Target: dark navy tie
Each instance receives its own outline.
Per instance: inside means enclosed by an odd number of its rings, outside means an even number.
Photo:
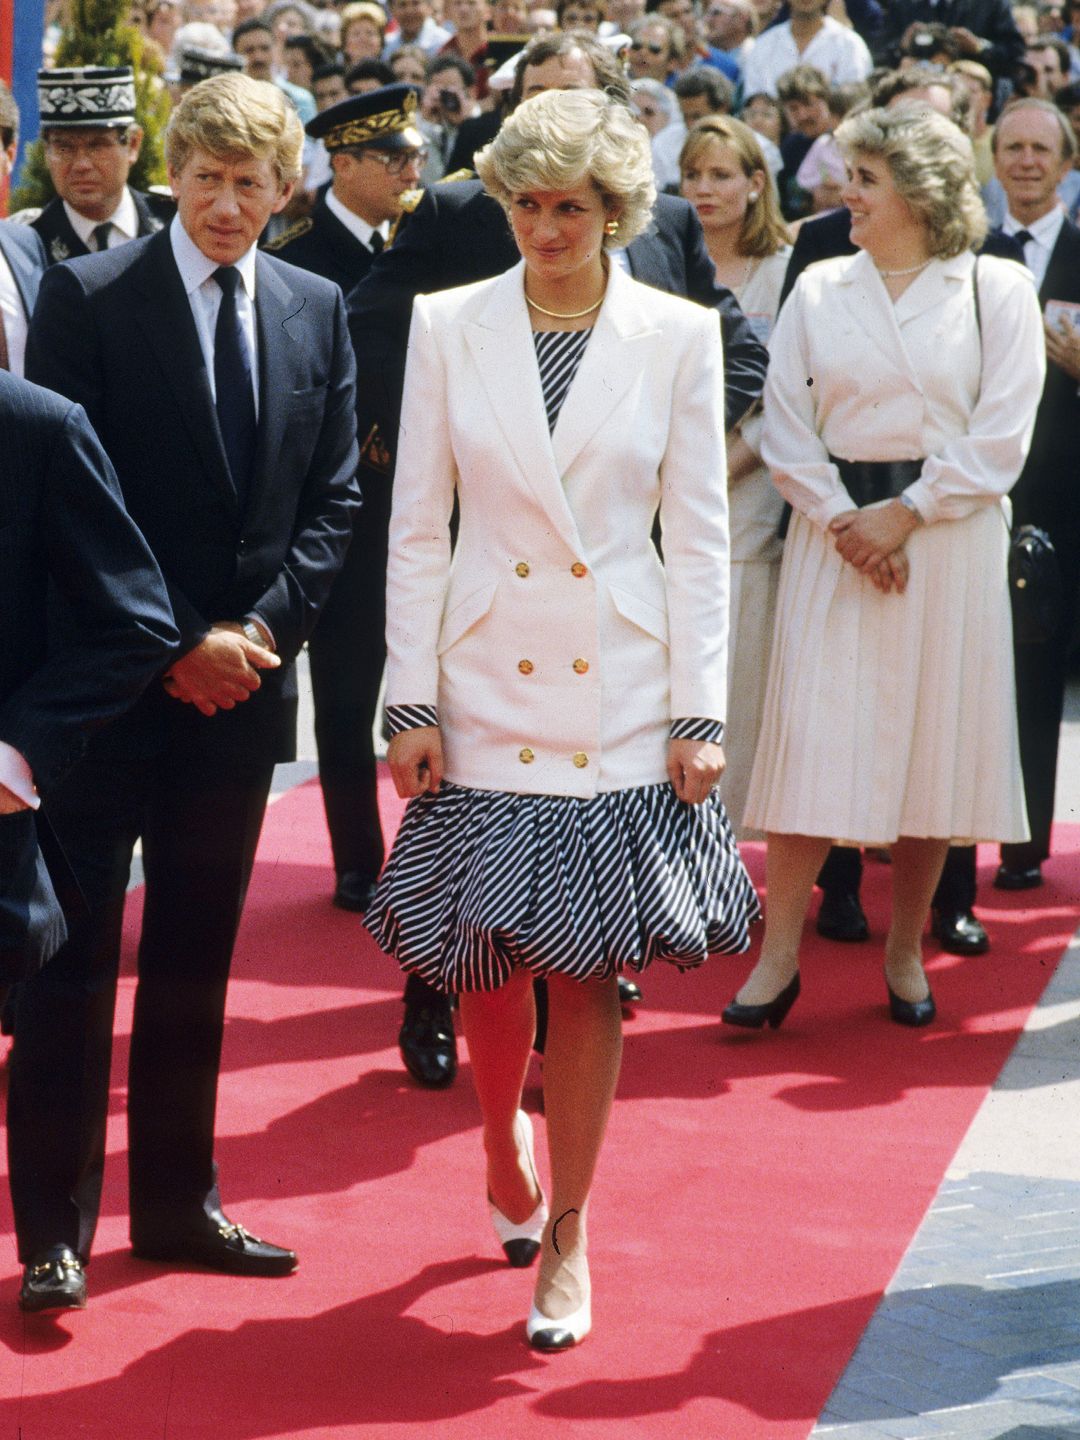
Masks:
[[[213,275],[223,294],[216,323],[214,349],[214,370],[217,413],[226,456],[241,508],[245,507],[253,474],[257,437],[257,427],[250,352],[237,309],[237,288],[242,279],[236,267],[221,267]]]
[[[92,232],[96,254],[105,251],[109,246],[109,241],[114,224],[110,221],[95,226]]]

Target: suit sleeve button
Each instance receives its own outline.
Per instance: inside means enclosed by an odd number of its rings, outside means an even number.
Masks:
[[[533,662],[527,659],[521,659],[518,663],[518,669],[521,674],[528,675],[532,673],[534,669]]]
[[[571,572],[574,577],[581,578],[587,574],[587,567],[583,562],[577,561],[571,567]]]
[[[589,671],[589,664],[584,658],[579,658],[574,660],[572,668],[576,674],[583,675]]]
[[[531,748],[525,747],[519,751],[519,761],[523,764],[529,764],[533,762],[535,758],[534,752]]]
[[[526,561],[520,561],[515,567],[515,572],[518,577],[523,578],[527,578],[530,573],[530,566]]]
[[[572,762],[575,767],[580,769],[586,767],[589,763],[589,759],[586,753],[582,752],[576,752],[572,758]]]

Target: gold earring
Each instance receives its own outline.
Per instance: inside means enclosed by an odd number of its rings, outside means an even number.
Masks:
[[[605,223],[604,228],[604,233],[610,237],[614,237],[618,232],[620,222],[616,219],[612,219]]]

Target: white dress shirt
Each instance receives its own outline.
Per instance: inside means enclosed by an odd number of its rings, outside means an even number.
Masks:
[[[372,236],[377,233],[384,242],[388,239],[389,223],[385,222],[377,226],[373,226],[345,206],[332,190],[326,191],[326,204],[331,213],[368,249],[372,249]]]
[[[28,321],[20,293],[6,256],[0,250],[0,310],[7,344],[9,371],[19,377],[24,376],[24,363]]]
[[[1058,204],[1053,209],[1036,221],[1026,225],[1015,219],[1011,212],[1006,214],[1003,224],[1003,232],[1009,236],[1014,236],[1025,230],[1032,238],[1023,245],[1024,262],[1034,276],[1036,289],[1040,289],[1044,281],[1050,258],[1059,236],[1065,217],[1065,212]]]
[[[174,256],[191,308],[215,404],[214,347],[216,324],[222,296],[221,289],[213,277],[219,266],[205,255],[188,235],[177,214],[170,223],[170,238]],[[258,348],[255,321],[256,248],[252,247],[235,264],[243,282],[237,292],[237,311],[249,350],[256,414],[258,418],[259,395],[258,378]]]
[[[778,77],[798,65],[810,65],[821,71],[831,86],[864,80],[871,72],[873,62],[866,44],[855,31],[826,16],[820,29],[804,50],[800,51],[793,37],[790,21],[769,29],[758,36],[753,49],[746,61],[743,73],[743,93],[746,97],[761,92],[776,97]]]
[[[138,237],[139,215],[129,188],[125,186],[118,208],[106,221],[90,219],[82,215],[64,201],[63,206],[69,222],[82,242],[93,252],[95,248],[93,233],[100,224],[109,223],[113,227],[109,235],[107,248],[115,248]]]

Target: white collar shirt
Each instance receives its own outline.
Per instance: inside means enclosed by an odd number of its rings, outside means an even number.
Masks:
[[[190,305],[206,367],[212,394],[216,404],[216,390],[214,374],[214,339],[222,292],[214,277],[219,265],[204,254],[189,236],[177,215],[171,221],[169,233],[174,257]],[[252,247],[235,263],[242,282],[237,291],[237,311],[250,354],[256,413],[259,408],[258,346],[255,319],[256,247]]]
[[[743,68],[743,94],[747,96],[763,92],[776,98],[778,77],[798,65],[811,65],[820,71],[832,86],[862,81],[871,73],[873,62],[866,44],[855,31],[826,16],[820,29],[804,50],[800,51],[793,37],[790,21],[774,27],[758,36]]]
[[[386,221],[378,226],[373,226],[345,206],[331,188],[326,193],[326,207],[368,250],[372,249],[372,236],[377,233],[385,243],[390,228]]]
[[[1005,235],[1014,236],[1025,230],[1032,238],[1023,245],[1024,262],[1035,278],[1036,289],[1040,289],[1044,281],[1050,258],[1065,220],[1065,213],[1061,205],[1055,205],[1053,209],[1039,219],[1027,225],[1021,224],[1011,213],[1007,213],[1003,225]]]
[[[62,202],[68,219],[79,238],[92,252],[95,248],[93,234],[99,225],[109,222],[113,227],[108,238],[108,248],[115,248],[138,237],[139,227],[139,216],[130,189],[125,186],[117,209],[106,221],[90,219],[82,215],[66,202]]]

